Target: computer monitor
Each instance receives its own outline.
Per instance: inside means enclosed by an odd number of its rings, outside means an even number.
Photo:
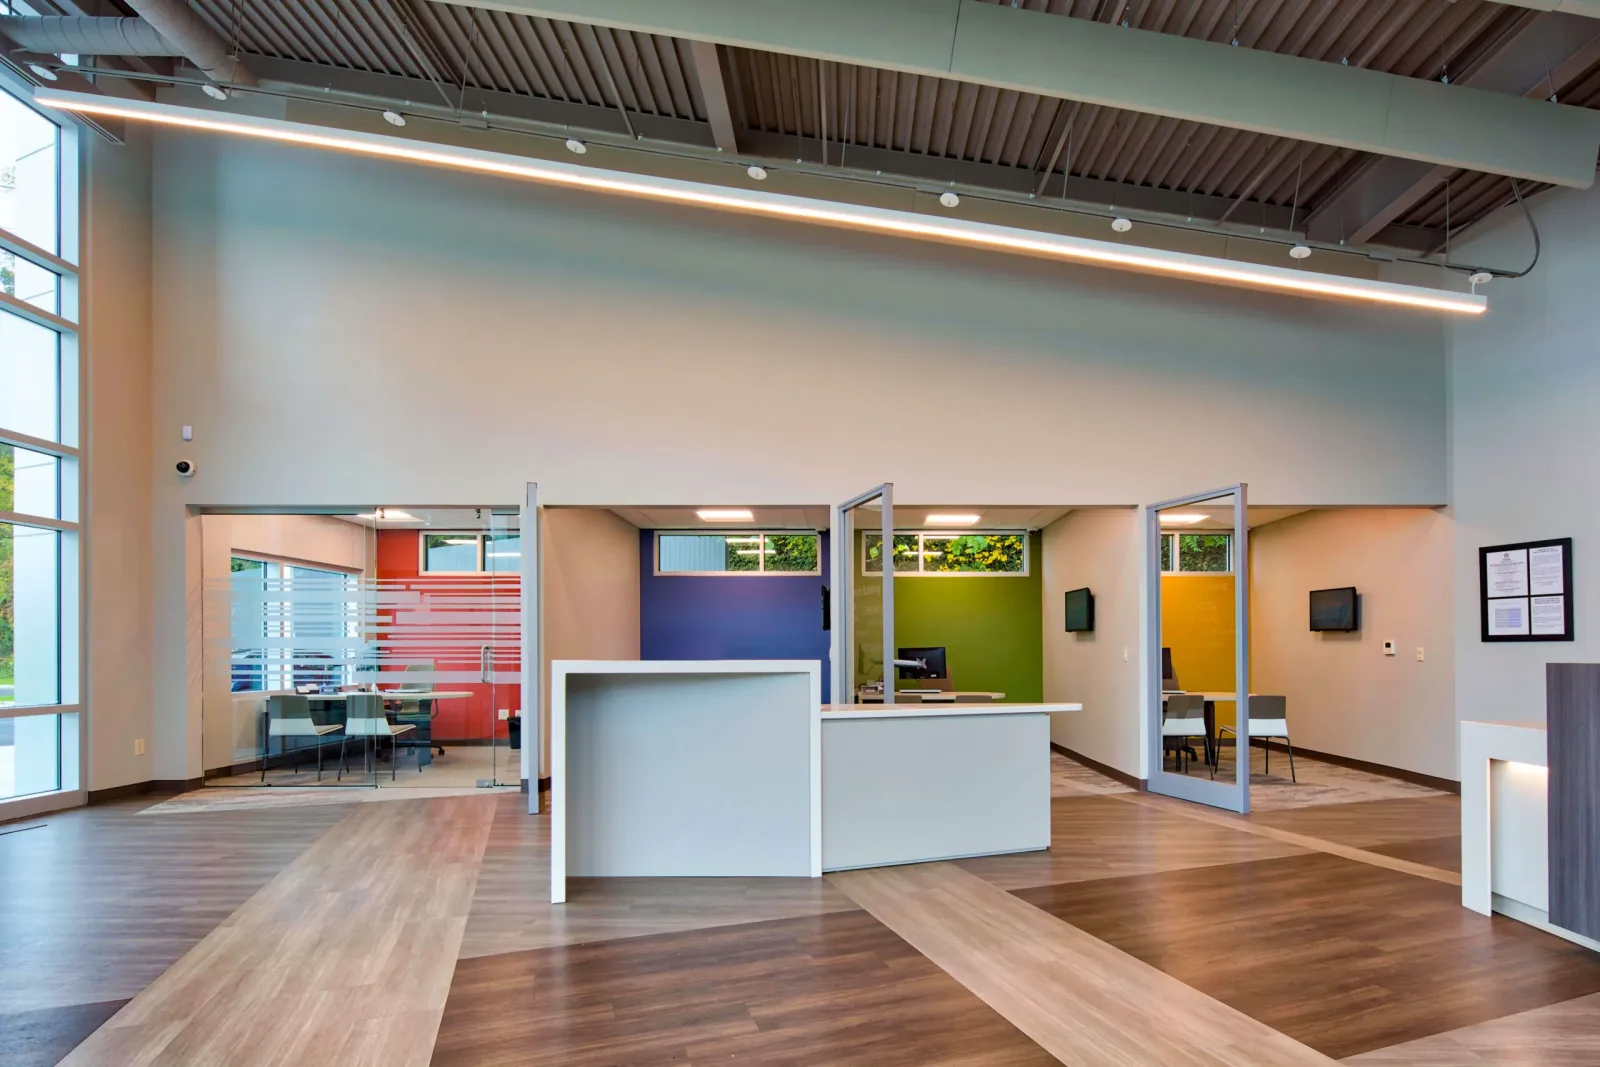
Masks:
[[[946,649],[942,647],[913,647],[897,649],[897,658],[903,660],[919,660],[925,663],[926,667],[899,667],[897,677],[901,679],[943,679],[947,677],[946,662]]]
[[[1174,690],[1178,689],[1177,677],[1173,668],[1170,648],[1164,646],[1161,650],[1162,666],[1162,690]]]

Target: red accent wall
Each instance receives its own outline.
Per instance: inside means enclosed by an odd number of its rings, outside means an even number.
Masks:
[[[478,682],[443,681],[436,684],[440,690],[472,692],[471,698],[439,701],[433,725],[433,738],[444,741],[507,737],[507,725],[497,719],[498,707],[520,713],[520,693],[517,686],[500,686],[497,698],[493,693],[494,687]],[[423,578],[420,574],[419,534],[416,530],[378,531],[376,549],[376,577],[389,589],[415,589],[427,597],[431,588],[444,583],[453,590],[479,585],[487,596],[497,583],[503,592],[514,594],[520,589],[520,576],[462,575]],[[445,647],[432,648],[407,644],[404,654],[434,659],[436,671],[479,673],[479,659],[476,650]],[[496,670],[502,673],[520,669],[520,640],[514,638],[496,649]],[[398,684],[399,678],[383,677],[383,686]],[[380,644],[388,636],[380,630]],[[404,667],[395,667],[392,673],[401,673]]]

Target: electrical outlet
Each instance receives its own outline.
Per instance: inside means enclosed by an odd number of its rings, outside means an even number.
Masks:
[[[1123,650],[1123,656],[1124,662],[1129,662],[1129,650],[1126,646]]]
[[[1416,651],[1416,662],[1424,662],[1425,656],[1425,651],[1423,646],[1417,646]]]
[[[134,756],[141,756],[145,754],[145,739],[137,737],[134,741]]]
[[[1396,655],[1395,641],[1389,640],[1383,643],[1383,653],[1385,656],[1392,657]]]
[[[504,721],[509,719],[510,715],[509,709],[498,709],[498,716],[499,720]]]

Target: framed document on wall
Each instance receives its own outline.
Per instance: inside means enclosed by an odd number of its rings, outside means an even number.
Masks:
[[[1486,642],[1517,641],[1573,641],[1572,539],[1565,538],[1480,548],[1481,640]]]

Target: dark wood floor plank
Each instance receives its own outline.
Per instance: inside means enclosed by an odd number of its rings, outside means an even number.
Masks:
[[[1360,802],[1265,812],[1251,812],[1249,821],[1288,830],[1341,844],[1370,849],[1374,845],[1446,836],[1460,833],[1460,798],[1453,795]]]
[[[43,828],[0,836],[0,1011],[15,1012],[128,998],[140,991],[228,916],[350,810],[342,806],[186,814],[141,814],[147,799],[102,805],[43,816]]]
[[[102,1025],[125,1004],[125,999],[104,1002],[64,1006],[12,1013],[0,1013],[0,1067],[53,1067],[86,1037]]]
[[[885,1067],[952,1065],[1028,1067],[1058,1062],[871,916],[852,911],[508,953],[460,960],[435,1047],[433,1067],[561,1066],[566,1067],[650,1067],[657,1064],[858,1064]]]
[[[1322,853],[1233,865],[1018,890],[1017,896],[1332,1057],[1341,1058],[1600,991],[1600,956],[1503,917],[1487,918],[1461,908],[1457,888]]]
[[[1366,846],[1371,851],[1460,873],[1461,867],[1461,837],[1457,834],[1448,836]]]

